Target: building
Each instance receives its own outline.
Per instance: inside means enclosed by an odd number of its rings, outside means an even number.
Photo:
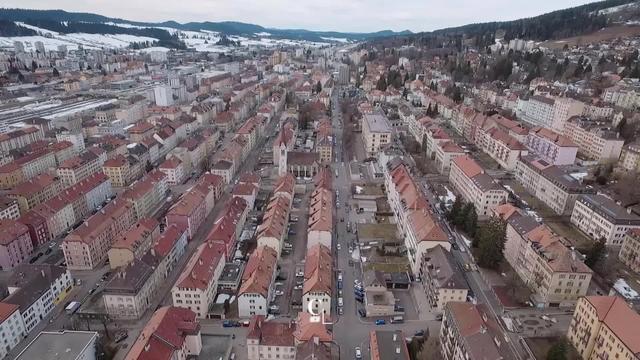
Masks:
[[[277,273],[277,265],[278,253],[273,249],[267,246],[258,246],[251,255],[246,265],[237,299],[239,317],[251,317],[255,315],[267,316],[268,305],[272,298],[272,286]]]
[[[34,248],[29,232],[28,227],[17,221],[9,219],[0,219],[0,268],[3,270],[9,270],[17,266],[29,258]]]
[[[160,224],[154,218],[142,218],[129,229],[125,232],[116,238],[108,251],[109,264],[112,270],[127,265],[136,259],[140,259],[144,255],[151,249],[152,245],[160,236]]]
[[[388,330],[371,330],[370,332],[369,341],[371,360],[409,360],[410,358],[404,334],[402,330],[396,330],[392,331]]]
[[[281,253],[285,237],[287,234],[287,226],[289,219],[289,215],[291,200],[282,196],[273,196],[267,205],[263,217],[263,222],[256,228],[256,236],[258,247],[267,246],[275,250],[279,257]]]
[[[367,317],[390,316],[398,315],[402,313],[396,313],[396,299],[394,293],[387,288],[385,276],[381,271],[369,270],[363,274],[363,284],[365,293],[364,300],[364,306]]]
[[[247,351],[249,360],[278,359],[296,359],[296,346],[294,336],[295,327],[293,322],[285,322],[267,321],[265,316],[262,315],[252,316],[247,332]]]
[[[451,141],[444,141],[446,142],[441,142],[436,146],[435,155],[435,164],[437,169],[440,174],[447,175],[449,174],[452,160],[456,157],[465,155],[464,150],[455,143]]]
[[[533,125],[561,132],[563,131],[566,121],[573,116],[580,115],[584,112],[585,104],[577,100],[569,98],[552,98],[539,95],[534,95],[527,101],[519,100],[518,107],[517,116],[523,120]]]
[[[221,212],[223,215],[216,220],[211,230],[205,239],[206,241],[222,245],[225,251],[225,256],[229,261],[233,257],[237,242],[242,234],[248,213],[250,209],[244,199],[240,197],[233,196],[226,204],[224,208]]]
[[[441,246],[436,246],[429,249],[424,253],[424,257],[420,271],[420,276],[431,308],[437,311],[443,311],[446,304],[451,301],[463,302],[467,300],[468,286],[466,281],[458,269],[456,262],[451,253]]]
[[[516,180],[523,186],[525,190],[545,204],[558,215],[569,215],[573,211],[574,205],[578,197],[584,194],[592,193],[594,191],[588,188],[583,185],[575,178],[570,175],[567,168],[553,165],[542,159],[539,159],[533,156],[526,156],[518,160],[515,173]]]
[[[208,317],[210,307],[213,303],[218,290],[218,280],[221,275],[226,262],[225,260],[224,247],[218,244],[208,242],[199,246],[194,254],[190,259],[171,291],[174,306],[189,309],[196,314],[196,318],[204,318]]]
[[[570,165],[574,163],[578,150],[578,146],[566,137],[546,128],[536,127],[529,132],[524,143],[530,154],[537,156],[552,165]]]
[[[490,176],[469,156],[465,155],[453,159],[449,176],[449,181],[455,191],[463,197],[465,201],[474,204],[478,217],[485,218],[499,205],[505,203],[508,195],[507,191]]]
[[[633,271],[640,274],[640,229],[632,229],[625,234],[620,251],[618,256],[619,260],[627,266]]]
[[[135,209],[133,205],[125,201],[119,199],[115,199],[98,212],[90,217],[81,225],[68,235],[63,241],[62,246],[68,268],[76,270],[89,270],[101,265],[108,257],[108,251],[116,238],[130,228],[136,222]]]
[[[305,257],[302,311],[306,311],[313,309],[313,315],[324,314],[328,319],[331,315],[332,284],[333,275],[333,262],[330,248],[320,244],[318,244],[309,248]]]
[[[94,360],[98,358],[96,352],[96,347],[99,335],[97,332],[87,331],[81,331],[61,330],[59,331],[44,331],[39,333],[33,341],[17,356],[16,360],[28,360],[32,359],[53,360]]]
[[[62,191],[63,186],[58,177],[47,174],[42,174],[17,185],[7,192],[7,196],[17,201],[21,212],[26,213],[26,212],[56,196]]]
[[[14,270],[7,282],[7,287],[10,295],[3,300],[4,303],[13,304],[19,306],[20,313],[22,316],[25,328],[25,334],[32,330],[53,310],[55,305],[61,303],[73,287],[73,280],[69,271],[65,267],[50,265],[23,265]]]
[[[105,286],[103,292],[103,299],[106,311],[112,319],[138,319],[142,317],[151,304],[158,295],[158,290],[163,284],[165,272],[164,267],[164,259],[154,251],[150,251],[141,256],[135,258],[119,267],[116,273]]]
[[[484,306],[465,302],[450,302],[446,304],[439,335],[441,353],[444,360],[462,359],[473,360],[500,360],[504,358],[502,353],[508,345],[498,325],[494,319],[490,318]]]
[[[158,308],[147,323],[136,340],[132,345],[130,350],[124,360],[178,359],[185,359],[199,356],[202,349],[201,329],[195,313],[188,309],[169,306]]]
[[[56,133],[56,138],[58,142],[67,141],[73,144],[73,151],[75,155],[82,153],[85,149],[84,135],[83,135],[82,131],[71,131],[66,129],[60,131]]]
[[[350,80],[349,65],[341,63],[339,64],[338,65],[338,83],[344,85],[349,84]]]
[[[18,203],[15,199],[10,198],[6,196],[0,196],[0,219],[18,219],[21,215]]]
[[[602,195],[590,194],[583,195],[577,199],[571,217],[571,223],[592,239],[598,241],[602,239],[609,245],[622,245],[626,233],[630,230],[640,228],[640,218],[629,210],[624,208],[612,200]]]
[[[71,186],[98,172],[102,171],[102,166],[105,160],[91,151],[85,151],[79,155],[65,161],[58,166],[57,173],[58,176],[65,187]]]
[[[0,349],[0,359],[4,359],[11,350],[21,341],[27,336],[27,334],[21,313],[20,313],[18,305],[0,302],[0,336],[3,340],[3,345]]]
[[[42,140],[44,136],[44,132],[38,128],[34,126],[28,126],[15,130],[0,134],[0,151],[6,153],[12,150],[19,149],[27,146],[38,141]]]
[[[173,95],[173,91],[171,87],[167,85],[159,85],[154,88],[154,92],[155,104],[162,107],[172,106],[174,103]]]
[[[581,261],[578,254],[566,245],[569,241],[554,233],[547,225],[538,223],[533,217],[524,215],[516,208],[509,204],[504,204],[496,212],[507,222],[504,254],[505,258],[532,293],[531,302],[538,307],[563,307],[574,306],[577,299],[586,294],[592,277],[592,270]]]
[[[518,158],[528,154],[527,148],[516,138],[512,136],[507,132],[498,127],[494,127],[486,131],[480,131],[477,141],[478,146],[500,165],[505,170],[511,171],[515,168]]]
[[[120,197],[130,202],[134,205],[137,219],[153,216],[157,212],[159,208],[166,200],[167,196],[168,186],[166,174],[157,170],[148,173],[144,178],[133,183]]]
[[[362,133],[365,150],[368,156],[376,156],[380,149],[390,143],[392,139],[392,128],[390,123],[386,116],[382,114],[377,113],[373,114],[364,114],[362,120]]]
[[[624,145],[618,164],[618,165],[624,169],[630,172],[636,172],[640,171],[640,142],[636,141]]]
[[[578,146],[578,153],[591,160],[594,160],[600,163],[617,162],[619,158],[624,144],[624,139],[620,138],[616,129],[585,117],[579,117],[575,116],[568,120],[565,126],[563,134]]]
[[[333,191],[327,188],[317,187],[312,193],[310,198],[307,237],[307,247],[308,249],[317,244],[321,244],[330,249],[332,245],[333,223],[333,210],[334,206]]]
[[[588,296],[580,299],[577,304],[567,334],[567,339],[577,351],[580,357],[585,360],[606,359],[636,359],[640,351],[640,334],[636,329],[636,324],[640,319],[640,315],[627,305],[623,298],[612,296]]]
[[[167,175],[167,183],[172,186],[181,184],[185,181],[187,174],[184,169],[183,163],[179,159],[173,158],[168,159],[158,166],[159,170]]]

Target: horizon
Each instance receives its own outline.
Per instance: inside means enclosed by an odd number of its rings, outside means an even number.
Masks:
[[[99,0],[90,0],[80,3],[70,0],[59,0],[47,1],[44,7],[42,0],[8,0],[2,7],[9,8],[44,10],[60,10],[71,12],[89,13],[131,21],[157,23],[175,21],[182,24],[192,22],[237,22],[251,24],[273,29],[304,30],[324,32],[359,33],[370,33],[388,30],[399,32],[408,30],[414,33],[425,32],[475,23],[508,21],[537,16],[550,12],[595,2],[580,0],[563,0],[557,1],[543,0],[535,3],[522,0],[488,0],[481,3],[467,0],[452,0],[443,5],[438,1],[409,0],[403,7],[396,7],[381,0],[357,0],[344,3],[337,0],[326,1],[321,4],[296,4],[291,0],[278,0],[253,5],[247,0],[236,1],[232,4],[223,3],[218,0],[208,0],[198,4],[199,0],[185,0],[177,4],[172,4],[164,10],[147,11],[154,4],[149,0],[117,1],[107,4]],[[207,9],[224,8],[225,12],[213,11],[208,16],[206,11],[194,11],[199,6]],[[371,23],[381,24],[372,28]],[[183,11],[171,10],[177,7]],[[127,16],[132,13],[141,16]],[[432,12],[424,12],[428,8]]]

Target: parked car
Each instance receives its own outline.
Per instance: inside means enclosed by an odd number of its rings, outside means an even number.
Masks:
[[[425,335],[425,331],[423,330],[419,330],[414,333],[414,336],[419,337],[421,337]]]
[[[355,350],[355,358],[358,359],[362,359],[362,354],[361,349],[360,347],[356,347]]]
[[[343,315],[343,307],[338,307],[338,313],[339,315]]]
[[[359,309],[358,312],[361,317],[366,317],[366,311],[363,309]]]
[[[375,321],[375,325],[385,325],[386,323],[384,319],[378,319]]]

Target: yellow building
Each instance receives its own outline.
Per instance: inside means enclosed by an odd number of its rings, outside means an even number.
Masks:
[[[637,325],[640,321],[640,315],[630,308],[622,298],[613,296],[588,296],[580,299],[576,306],[567,336],[583,360],[635,360],[640,352],[640,334],[637,330]]]

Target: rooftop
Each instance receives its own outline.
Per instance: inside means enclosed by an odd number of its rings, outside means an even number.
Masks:
[[[33,341],[17,356],[16,360],[30,360],[34,359],[49,360],[76,360],[88,347],[93,346],[98,336],[98,332],[61,330],[62,331],[48,332],[44,331],[39,333]],[[93,349],[89,352],[96,352]]]

